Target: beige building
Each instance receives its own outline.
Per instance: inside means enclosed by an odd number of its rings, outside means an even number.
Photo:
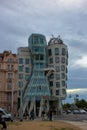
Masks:
[[[54,104],[53,103],[54,108],[57,108],[56,104],[57,106],[58,104],[58,109],[60,112],[62,109],[61,110],[62,106],[62,100],[64,100],[65,99],[67,94],[66,95],[67,81],[67,72],[68,68],[67,70],[68,60],[68,49],[67,47],[60,38],[61,37],[56,37],[58,38],[51,38],[49,42],[48,43],[48,48],[47,46],[48,52],[48,67],[52,67],[56,70],[54,72],[50,74],[49,81],[50,90],[51,94],[51,103],[53,100]],[[55,104],[54,100],[55,101],[57,102]]]
[[[17,110],[17,106],[18,90],[18,67],[17,56],[16,54],[12,54],[12,52],[6,51],[2,52],[4,53],[0,53],[0,106],[1,108],[5,108],[6,110],[15,114],[16,114]]]
[[[22,47],[18,48],[18,55],[17,53],[18,57],[18,109],[21,105],[23,104],[21,104],[23,99],[24,93],[26,89],[27,83],[29,82],[31,74],[31,69],[32,71],[31,67],[32,69],[31,61],[32,63],[31,58],[31,53],[29,47]]]

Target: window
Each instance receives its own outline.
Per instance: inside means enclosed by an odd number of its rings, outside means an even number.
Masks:
[[[36,55],[35,58],[35,60],[39,60],[39,55]]]
[[[65,73],[61,73],[61,78],[64,79],[65,79]]]
[[[44,47],[39,47],[39,52],[44,52]]]
[[[60,82],[56,82],[56,88],[60,88]]]
[[[56,74],[56,80],[60,80],[60,74]]]
[[[33,50],[35,52],[39,52],[39,47],[34,47]]]
[[[55,57],[55,62],[58,63],[60,62],[60,58],[59,57]]]
[[[23,72],[23,66],[19,66],[19,72]]]
[[[66,49],[64,48],[62,48],[62,55],[65,55],[66,53]]]
[[[40,55],[40,60],[44,60],[44,56],[42,55]]]
[[[13,70],[14,68],[14,66],[12,65],[7,65],[7,69],[9,70]]]
[[[40,38],[40,44],[44,44],[44,42],[43,38]]]
[[[54,74],[52,74],[54,73],[50,74],[50,79],[53,79],[54,78]]]
[[[37,36],[34,36],[34,44],[37,44],[39,40]]]
[[[0,70],[1,68],[1,63],[0,65]]]
[[[12,97],[12,95],[13,94],[9,93],[7,95],[7,100],[10,101],[11,101]]]
[[[53,94],[53,92],[51,88],[50,92],[52,96]]]
[[[56,71],[59,72],[60,72],[60,66],[56,66]]]
[[[11,65],[11,70],[14,70],[14,65]]]
[[[7,87],[7,89],[11,89],[12,87],[12,82],[8,82]]]
[[[29,59],[25,59],[25,64],[29,64]]]
[[[40,68],[43,68],[44,66],[44,64],[42,63],[40,63]]]
[[[23,58],[19,58],[19,64],[23,64]]]
[[[19,74],[19,79],[23,79],[23,74]]]
[[[50,87],[54,86],[53,85],[53,81],[50,81]]]
[[[56,95],[59,95],[59,90],[56,90]]]
[[[50,64],[53,63],[53,58],[49,58],[49,62]]]
[[[60,62],[65,63],[65,57],[62,57],[62,61]]]
[[[59,55],[59,48],[55,48],[55,55]]]
[[[8,61],[9,62],[13,62],[15,60],[13,58],[9,58]]]
[[[48,56],[51,56],[52,54],[52,53],[51,49],[48,49]]]
[[[64,88],[65,84],[65,81],[62,81],[62,85]]]
[[[13,78],[13,73],[8,73],[8,78]]]
[[[10,65],[7,65],[7,69],[10,70]]]
[[[66,95],[66,90],[64,89],[62,89],[62,94],[65,95]]]
[[[63,65],[61,65],[61,71],[65,71],[65,66]]]
[[[23,82],[21,81],[19,81],[19,88],[22,88],[23,86]]]
[[[28,81],[30,77],[30,75],[25,75],[25,80]]]
[[[30,68],[29,67],[25,67],[25,72],[28,73],[30,72]]]
[[[2,59],[4,58],[0,57],[0,61],[2,61]]]

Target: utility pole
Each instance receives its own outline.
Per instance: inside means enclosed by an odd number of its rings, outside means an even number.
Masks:
[[[11,95],[12,99],[11,100],[11,112],[13,115],[13,105],[14,99],[13,92],[14,94],[14,89],[13,80],[12,83],[12,88]]]
[[[21,83],[20,96],[20,121],[23,121],[23,95],[22,97],[23,93],[23,84]],[[23,71],[24,65],[21,66],[23,67],[22,69]]]

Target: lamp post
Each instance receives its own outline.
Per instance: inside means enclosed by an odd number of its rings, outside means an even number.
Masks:
[[[13,95],[14,89],[13,83],[12,81],[12,86],[11,95],[12,99],[11,100],[11,112],[13,115],[13,105],[14,99]]]
[[[21,79],[21,83],[20,96],[20,121],[23,121],[23,107],[22,109],[23,105],[23,99],[22,94],[23,96],[22,90],[23,92],[23,86],[22,81]],[[23,70],[24,65],[20,66],[22,67],[22,72]]]
[[[23,117],[22,104],[22,87],[21,85],[21,89],[20,98],[20,121],[23,121]]]

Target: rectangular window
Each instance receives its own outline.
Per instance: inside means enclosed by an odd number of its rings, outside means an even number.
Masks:
[[[23,81],[19,81],[19,88],[22,88],[23,86]]]
[[[30,68],[29,67],[25,67],[25,72],[28,73],[30,72]]]
[[[44,60],[44,56],[42,55],[40,55],[40,60]]]
[[[23,58],[19,58],[19,64],[23,64]]]
[[[62,94],[65,95],[66,95],[66,90],[64,89],[62,89]]]
[[[60,88],[60,82],[56,82],[56,88]]]
[[[19,79],[23,79],[23,74],[19,74]]]
[[[65,66],[63,65],[61,65],[61,71],[65,71]]]
[[[12,82],[8,82],[7,87],[7,89],[12,89]]]
[[[59,55],[59,48],[55,48],[55,55]]]
[[[34,44],[36,44],[40,41],[39,40],[37,36],[34,36]]]
[[[50,81],[50,87],[54,86],[53,85],[53,81]]]
[[[25,64],[29,64],[29,59],[27,57],[25,60]]]
[[[35,58],[35,60],[39,60],[39,55],[36,55]]]
[[[39,52],[44,52],[44,48],[43,47],[39,47]]]
[[[44,42],[43,38],[40,38],[40,44],[44,44]]]
[[[56,74],[56,80],[60,80],[60,74]]]
[[[62,81],[62,85],[64,88],[65,84],[65,81]]]
[[[13,73],[8,73],[8,78],[13,78]]]
[[[25,80],[28,81],[30,77],[30,75],[25,75]]]
[[[48,56],[51,56],[52,54],[52,53],[51,49],[48,49]]]
[[[65,57],[62,57],[61,61],[62,59],[62,61],[60,62],[65,63]]]
[[[56,72],[60,72],[60,66],[56,66]]]
[[[55,57],[55,62],[58,63],[60,62],[60,58],[59,57]]]
[[[13,58],[9,58],[8,61],[9,62],[14,62],[14,59]]]
[[[56,95],[59,95],[59,90],[56,90]]]
[[[64,79],[65,79],[65,73],[61,73],[61,78]]]
[[[53,58],[49,58],[49,62],[50,64],[53,63]]]
[[[66,55],[66,49],[64,48],[62,48],[62,55]]]
[[[50,79],[53,79],[54,78],[54,74],[52,74],[54,73],[50,74]]]
[[[19,72],[23,72],[23,66],[19,66]]]

